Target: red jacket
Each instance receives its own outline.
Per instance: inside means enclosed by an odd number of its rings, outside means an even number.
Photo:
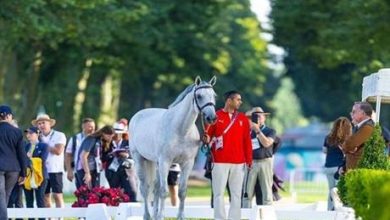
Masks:
[[[213,158],[215,163],[232,163],[236,164],[245,163],[249,166],[253,165],[252,164],[252,144],[250,134],[250,130],[249,121],[243,113],[236,112],[233,115],[237,114],[236,118],[233,124],[229,129],[225,135],[223,135],[223,148],[216,150],[213,143],[212,152]],[[229,124],[231,120],[228,113],[221,109],[216,112],[217,116],[217,120],[215,124],[209,125],[206,129],[207,133],[211,138],[221,136],[224,131]]]

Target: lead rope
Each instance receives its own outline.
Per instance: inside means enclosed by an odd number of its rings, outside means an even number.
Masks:
[[[213,164],[214,159],[212,154],[211,152],[211,148],[209,144],[210,143],[205,143],[202,137],[202,144],[200,148],[201,152],[205,154],[207,159],[206,161],[206,165],[205,166],[206,172],[209,171],[211,172],[212,168],[213,170],[214,162]],[[203,136],[207,131],[205,129],[205,127],[203,119],[203,114],[201,111],[201,123],[203,131]]]

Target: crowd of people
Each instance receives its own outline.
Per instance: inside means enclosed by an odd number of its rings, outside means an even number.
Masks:
[[[64,133],[54,129],[57,121],[46,114],[39,114],[31,123],[31,127],[24,130],[24,134],[15,122],[12,110],[8,105],[0,105],[0,160],[4,160],[0,166],[0,219],[7,219],[7,207],[23,207],[22,195],[24,191],[26,207],[51,207],[53,198],[55,207],[64,207],[63,190],[63,174],[66,173],[66,178],[78,188],[84,185],[91,188],[100,186],[100,172],[104,172],[110,187],[121,188],[129,197],[131,202],[136,202],[137,183],[128,141],[127,129],[128,119],[120,119],[112,125],[106,125],[96,131],[95,121],[89,117],[82,120],[82,131],[70,137],[68,141]]]
[[[21,207],[21,194],[24,190],[26,207],[34,207],[34,200],[37,207],[51,207],[53,197],[55,207],[63,207],[63,173],[66,173],[66,178],[74,183],[77,188],[84,185],[91,187],[100,186],[100,176],[103,171],[110,187],[121,187],[129,197],[131,202],[137,201],[137,178],[133,168],[134,163],[131,156],[127,131],[128,121],[122,118],[112,125],[106,125],[97,130],[94,119],[86,118],[82,120],[82,130],[67,140],[64,133],[54,129],[57,121],[46,114],[39,114],[31,123],[31,127],[24,130],[25,136],[15,123],[13,111],[8,105],[0,105],[0,112],[0,181],[0,219],[7,219],[7,207]],[[276,149],[280,143],[275,131],[266,124],[268,113],[258,106],[245,113],[238,111],[243,101],[238,91],[229,91],[224,94],[225,106],[216,112],[218,118],[215,123],[206,125],[202,141],[210,146],[210,154],[208,158],[208,176],[211,180],[212,196],[211,205],[214,209],[214,219],[241,219],[241,208],[250,208],[256,195],[256,205],[272,205],[275,198],[273,187],[275,187],[275,176],[273,172],[273,160]],[[325,170],[330,190],[336,186],[337,176],[355,168],[363,153],[363,146],[374,130],[374,123],[371,117],[373,110],[370,104],[365,102],[358,102],[353,105],[351,113],[351,121],[345,117],[338,118],[333,124],[333,128],[324,141],[324,151],[326,155]],[[181,167],[177,164],[172,164],[168,177],[172,205],[177,205],[177,185]],[[224,195],[226,187],[229,191],[230,205],[228,216],[225,212]],[[331,196],[329,197],[328,210],[334,209]]]

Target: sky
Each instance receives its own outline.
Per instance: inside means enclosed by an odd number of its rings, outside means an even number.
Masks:
[[[270,22],[268,16],[271,11],[271,6],[269,0],[250,0],[251,4],[251,9],[257,16],[262,25],[262,29],[271,29]],[[284,54],[284,50],[281,48],[275,45],[270,43],[269,45],[268,43],[268,49],[270,53],[276,56],[276,62],[281,62],[282,58]],[[261,35],[265,40],[270,41],[272,40],[272,36],[268,33],[262,33]]]
[[[262,24],[263,25],[268,25],[269,23],[268,14],[270,13],[271,9],[269,0],[251,0],[251,8],[254,13],[255,13]]]

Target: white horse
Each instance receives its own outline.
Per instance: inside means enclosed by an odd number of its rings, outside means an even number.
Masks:
[[[199,132],[195,124],[196,120],[200,112],[204,115],[204,119],[209,123],[213,123],[216,119],[215,106],[215,94],[213,87],[216,81],[215,75],[209,82],[201,81],[200,77],[196,77],[195,83],[187,87],[167,109],[157,108],[151,108],[142,110],[136,113],[131,119],[129,127],[130,143],[131,152],[136,164],[135,165],[140,182],[140,190],[144,200],[144,219],[152,219],[149,210],[150,206],[149,195],[150,190],[154,188],[154,200],[153,205],[154,219],[163,220],[164,202],[167,195],[168,188],[167,183],[168,170],[172,163],[179,163],[181,167],[181,173],[179,183],[179,203],[178,219],[184,219],[184,203],[186,195],[188,178],[193,166],[195,157],[201,143]]]

